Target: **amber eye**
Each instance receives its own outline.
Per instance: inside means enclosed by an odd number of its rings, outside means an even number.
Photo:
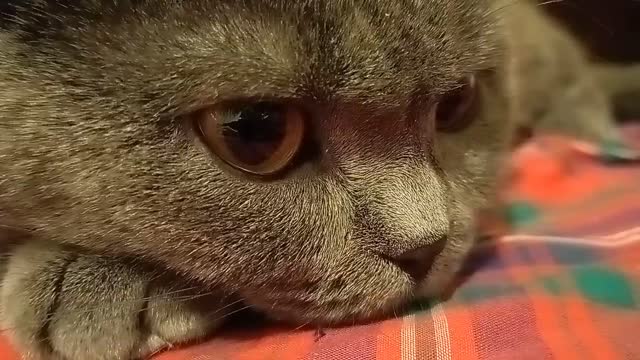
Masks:
[[[235,168],[251,174],[260,175],[272,175],[282,170],[291,163],[303,141],[305,124],[302,112],[293,106],[268,102],[260,102],[249,104],[216,107],[203,111],[198,118],[198,124],[204,141],[210,149],[223,161]]]
[[[467,76],[460,84],[460,86],[446,93],[440,100],[437,105],[436,112],[436,127],[438,131],[447,132],[457,132],[463,130],[475,120],[475,109],[477,93],[477,86],[475,76]]]

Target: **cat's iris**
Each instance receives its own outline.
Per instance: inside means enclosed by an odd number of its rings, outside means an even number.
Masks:
[[[272,102],[259,102],[255,103],[227,105],[215,107],[203,111],[198,118],[198,126],[204,141],[210,149],[222,160],[231,166],[245,172],[256,175],[272,175],[282,170],[293,160],[303,141],[305,123],[303,113],[293,106]]]

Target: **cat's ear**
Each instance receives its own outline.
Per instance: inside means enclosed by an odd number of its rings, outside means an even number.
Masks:
[[[635,119],[640,118],[640,62],[632,65],[597,64],[592,67],[598,85],[602,87],[612,101],[616,118],[624,120]]]

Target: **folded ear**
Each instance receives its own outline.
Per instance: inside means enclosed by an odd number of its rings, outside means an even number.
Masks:
[[[614,112],[617,119],[623,120],[640,118],[640,63],[628,65],[606,64],[593,64],[592,69],[599,86],[605,91],[613,105]]]

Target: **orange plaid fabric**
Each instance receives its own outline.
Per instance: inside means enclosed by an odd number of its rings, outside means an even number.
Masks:
[[[510,185],[503,194],[504,214],[510,233],[481,243],[471,259],[459,286],[451,298],[443,302],[422,304],[402,317],[368,325],[326,330],[326,336],[318,338],[313,331],[276,328],[247,330],[225,334],[204,343],[158,354],[153,360],[286,360],[291,359],[388,360],[450,360],[503,359],[508,360],[581,359],[607,360],[624,359],[640,359],[640,342],[636,338],[640,325],[640,162],[636,162],[635,145],[640,150],[640,128],[624,128],[629,147],[611,144],[601,147],[578,143],[564,139],[540,138],[523,145],[514,153],[511,165]],[[0,359],[17,360],[16,355],[7,343],[0,341]]]

